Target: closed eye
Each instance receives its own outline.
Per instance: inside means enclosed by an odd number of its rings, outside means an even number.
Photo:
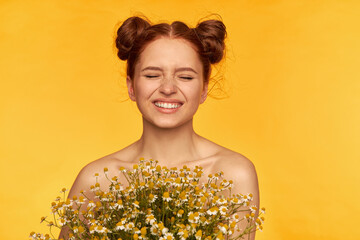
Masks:
[[[146,78],[151,78],[149,79],[159,77],[159,75],[145,75]]]
[[[191,80],[194,78],[192,77],[188,76],[190,77],[186,76],[182,76],[179,78],[186,80]]]

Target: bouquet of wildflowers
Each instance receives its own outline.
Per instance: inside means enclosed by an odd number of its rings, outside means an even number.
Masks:
[[[201,167],[196,167],[192,170],[185,166],[181,169],[161,167],[155,160],[145,161],[141,159],[139,164],[133,166],[133,170],[128,170],[120,167],[120,174],[124,174],[128,182],[126,189],[119,181],[117,176],[109,177],[107,168],[104,169],[105,176],[110,182],[108,191],[102,191],[97,177],[95,185],[90,188],[95,193],[97,200],[93,201],[87,198],[85,193],[81,192],[82,196],[71,199],[65,199],[66,188],[62,190],[64,198],[59,197],[53,202],[51,207],[54,218],[54,222],[43,217],[41,222],[47,222],[51,232],[52,227],[61,228],[66,225],[69,230],[68,239],[117,240],[143,239],[148,240],[217,240],[242,238],[253,231],[261,230],[264,219],[260,214],[265,213],[264,207],[260,211],[259,216],[255,219],[256,206],[248,206],[252,198],[251,193],[246,195],[239,194],[231,195],[232,181],[224,180],[222,172],[207,176],[208,180],[203,184],[198,183],[203,173]],[[29,237],[34,240],[47,239],[58,239],[53,236],[32,232]],[[241,230],[237,227],[240,221],[247,221],[247,227]],[[248,211],[242,219],[239,214],[243,211]],[[228,190],[228,196],[223,195]]]

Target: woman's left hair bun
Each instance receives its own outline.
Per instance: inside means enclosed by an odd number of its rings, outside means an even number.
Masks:
[[[198,24],[195,30],[203,46],[204,54],[208,56],[209,61],[213,64],[217,63],[221,61],[224,55],[225,45],[224,40],[226,37],[226,28],[223,22],[218,20],[207,20]]]
[[[122,60],[127,60],[128,58],[134,43],[137,38],[142,35],[142,34],[146,29],[147,28],[151,26],[149,22],[149,21],[139,17],[131,17],[127,19],[123,22],[123,23],[119,28],[117,32],[116,42],[116,46],[118,50],[118,54],[117,52],[118,57]]]

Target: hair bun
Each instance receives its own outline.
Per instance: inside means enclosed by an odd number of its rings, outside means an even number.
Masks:
[[[119,28],[117,32],[116,42],[116,46],[118,50],[118,57],[122,60],[127,60],[129,56],[129,54],[133,46],[134,41],[144,32],[144,30],[150,26],[150,23],[146,20],[142,18],[138,17],[131,17],[126,20],[123,23]]]
[[[226,36],[226,28],[222,21],[216,20],[207,20],[198,24],[195,30],[201,41],[203,45],[205,54],[208,56],[209,60],[212,64],[220,62],[224,55],[225,45],[224,40]]]

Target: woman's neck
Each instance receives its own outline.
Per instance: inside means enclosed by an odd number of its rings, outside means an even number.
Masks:
[[[175,166],[183,162],[195,160],[201,158],[201,155],[199,151],[199,144],[201,137],[194,132],[192,120],[176,128],[160,128],[144,120],[143,121],[143,134],[136,144],[137,146],[138,158],[143,157],[146,159],[151,159],[158,160],[160,165]]]

